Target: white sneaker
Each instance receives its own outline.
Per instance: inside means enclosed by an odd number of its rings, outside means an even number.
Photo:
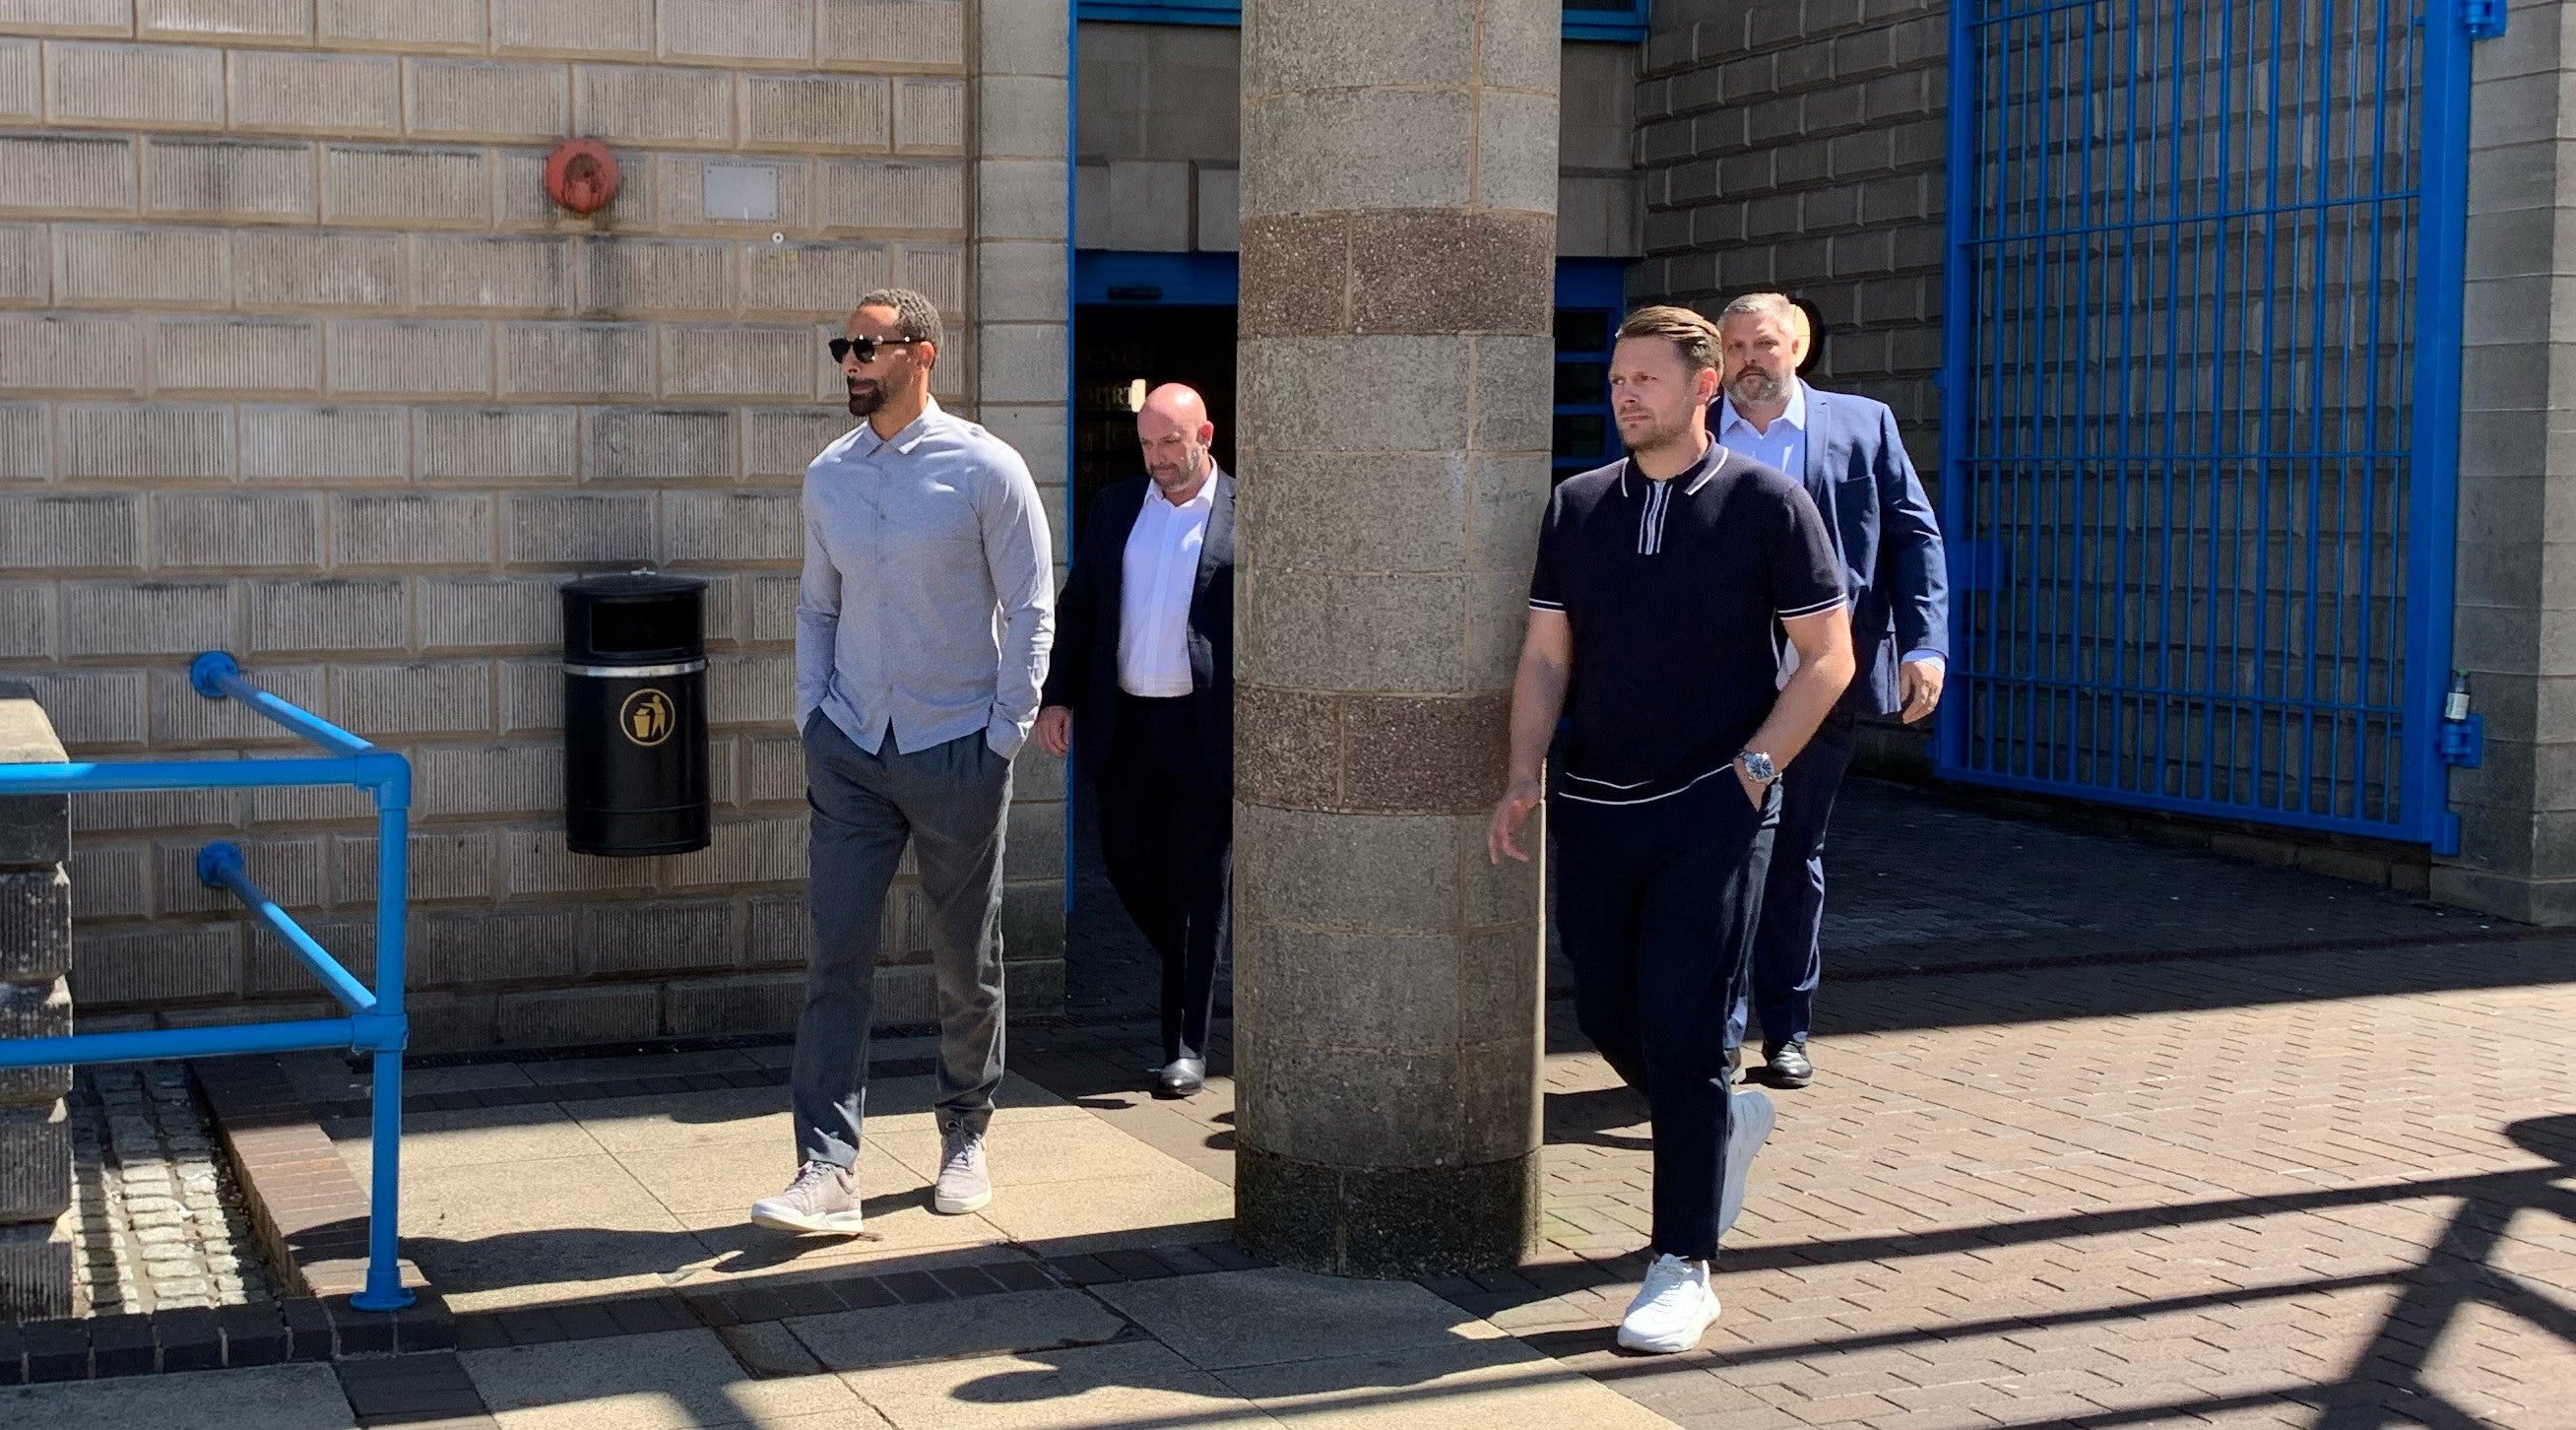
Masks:
[[[859,1233],[865,1223],[854,1178],[849,1170],[821,1161],[808,1161],[802,1164],[797,1175],[780,1194],[753,1202],[749,1215],[755,1225],[782,1231]]]
[[[1757,1089],[1740,1089],[1731,1094],[1729,1133],[1724,1155],[1718,1228],[1721,1235],[1732,1228],[1740,1214],[1745,1199],[1749,1167],[1776,1125],[1776,1108],[1767,1095]]]
[[[960,1215],[975,1212],[990,1204],[993,1195],[985,1151],[985,1135],[979,1131],[970,1131],[959,1125],[943,1130],[941,1167],[934,1184],[933,1210],[941,1215]]]
[[[1659,1257],[1649,1269],[1640,1290],[1627,1309],[1617,1333],[1617,1345],[1626,1349],[1656,1354],[1674,1354],[1694,1349],[1719,1313],[1720,1303],[1711,1286],[1708,1265],[1667,1254]]]

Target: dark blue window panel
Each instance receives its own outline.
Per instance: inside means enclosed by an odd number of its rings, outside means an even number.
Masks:
[[[1557,266],[1554,324],[1555,368],[1551,472],[1556,481],[1606,463],[1619,455],[1621,450],[1608,403],[1607,366],[1624,299],[1625,263],[1614,259],[1559,259]]]
[[[1242,22],[1240,0],[1077,0],[1076,18],[1086,21],[1237,26]],[[1647,37],[1647,0],[1565,0],[1563,35],[1565,39],[1640,43]]]

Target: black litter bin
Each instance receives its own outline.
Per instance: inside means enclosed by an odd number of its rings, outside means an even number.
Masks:
[[[566,831],[573,852],[604,856],[641,856],[690,852],[708,846],[711,828],[701,580],[642,572],[582,578],[562,585]]]

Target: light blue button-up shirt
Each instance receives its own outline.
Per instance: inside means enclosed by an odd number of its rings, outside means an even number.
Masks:
[[[1806,480],[1806,408],[1803,383],[1792,383],[1787,407],[1782,416],[1771,423],[1767,432],[1757,431],[1734,407],[1730,398],[1721,398],[1719,428],[1715,439],[1729,450],[1782,472],[1804,484]]]
[[[981,731],[994,752],[1014,756],[1033,724],[1052,639],[1053,584],[1050,534],[1037,490],[1020,455],[985,429],[944,412],[935,402],[895,437],[882,440],[867,422],[837,440],[808,465],[802,495],[806,553],[797,611],[796,713],[800,728],[818,707],[861,749],[875,754],[890,731],[898,752],[911,753]]]
[[[1768,431],[1757,431],[1734,407],[1730,398],[1721,398],[1716,440],[1730,451],[1773,467],[1802,482],[1806,482],[1807,409],[1804,382],[1794,382],[1785,412],[1770,424]],[[1926,662],[1940,668],[1947,663],[1938,651],[1919,649],[1905,653],[1903,662]],[[1793,648],[1784,658],[1780,679],[1783,684],[1797,663]]]

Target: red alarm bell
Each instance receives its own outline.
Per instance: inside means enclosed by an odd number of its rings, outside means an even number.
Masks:
[[[607,147],[592,139],[580,138],[563,141],[548,156],[543,173],[547,194],[556,202],[576,215],[590,215],[610,204],[618,191],[620,179],[618,163]]]

